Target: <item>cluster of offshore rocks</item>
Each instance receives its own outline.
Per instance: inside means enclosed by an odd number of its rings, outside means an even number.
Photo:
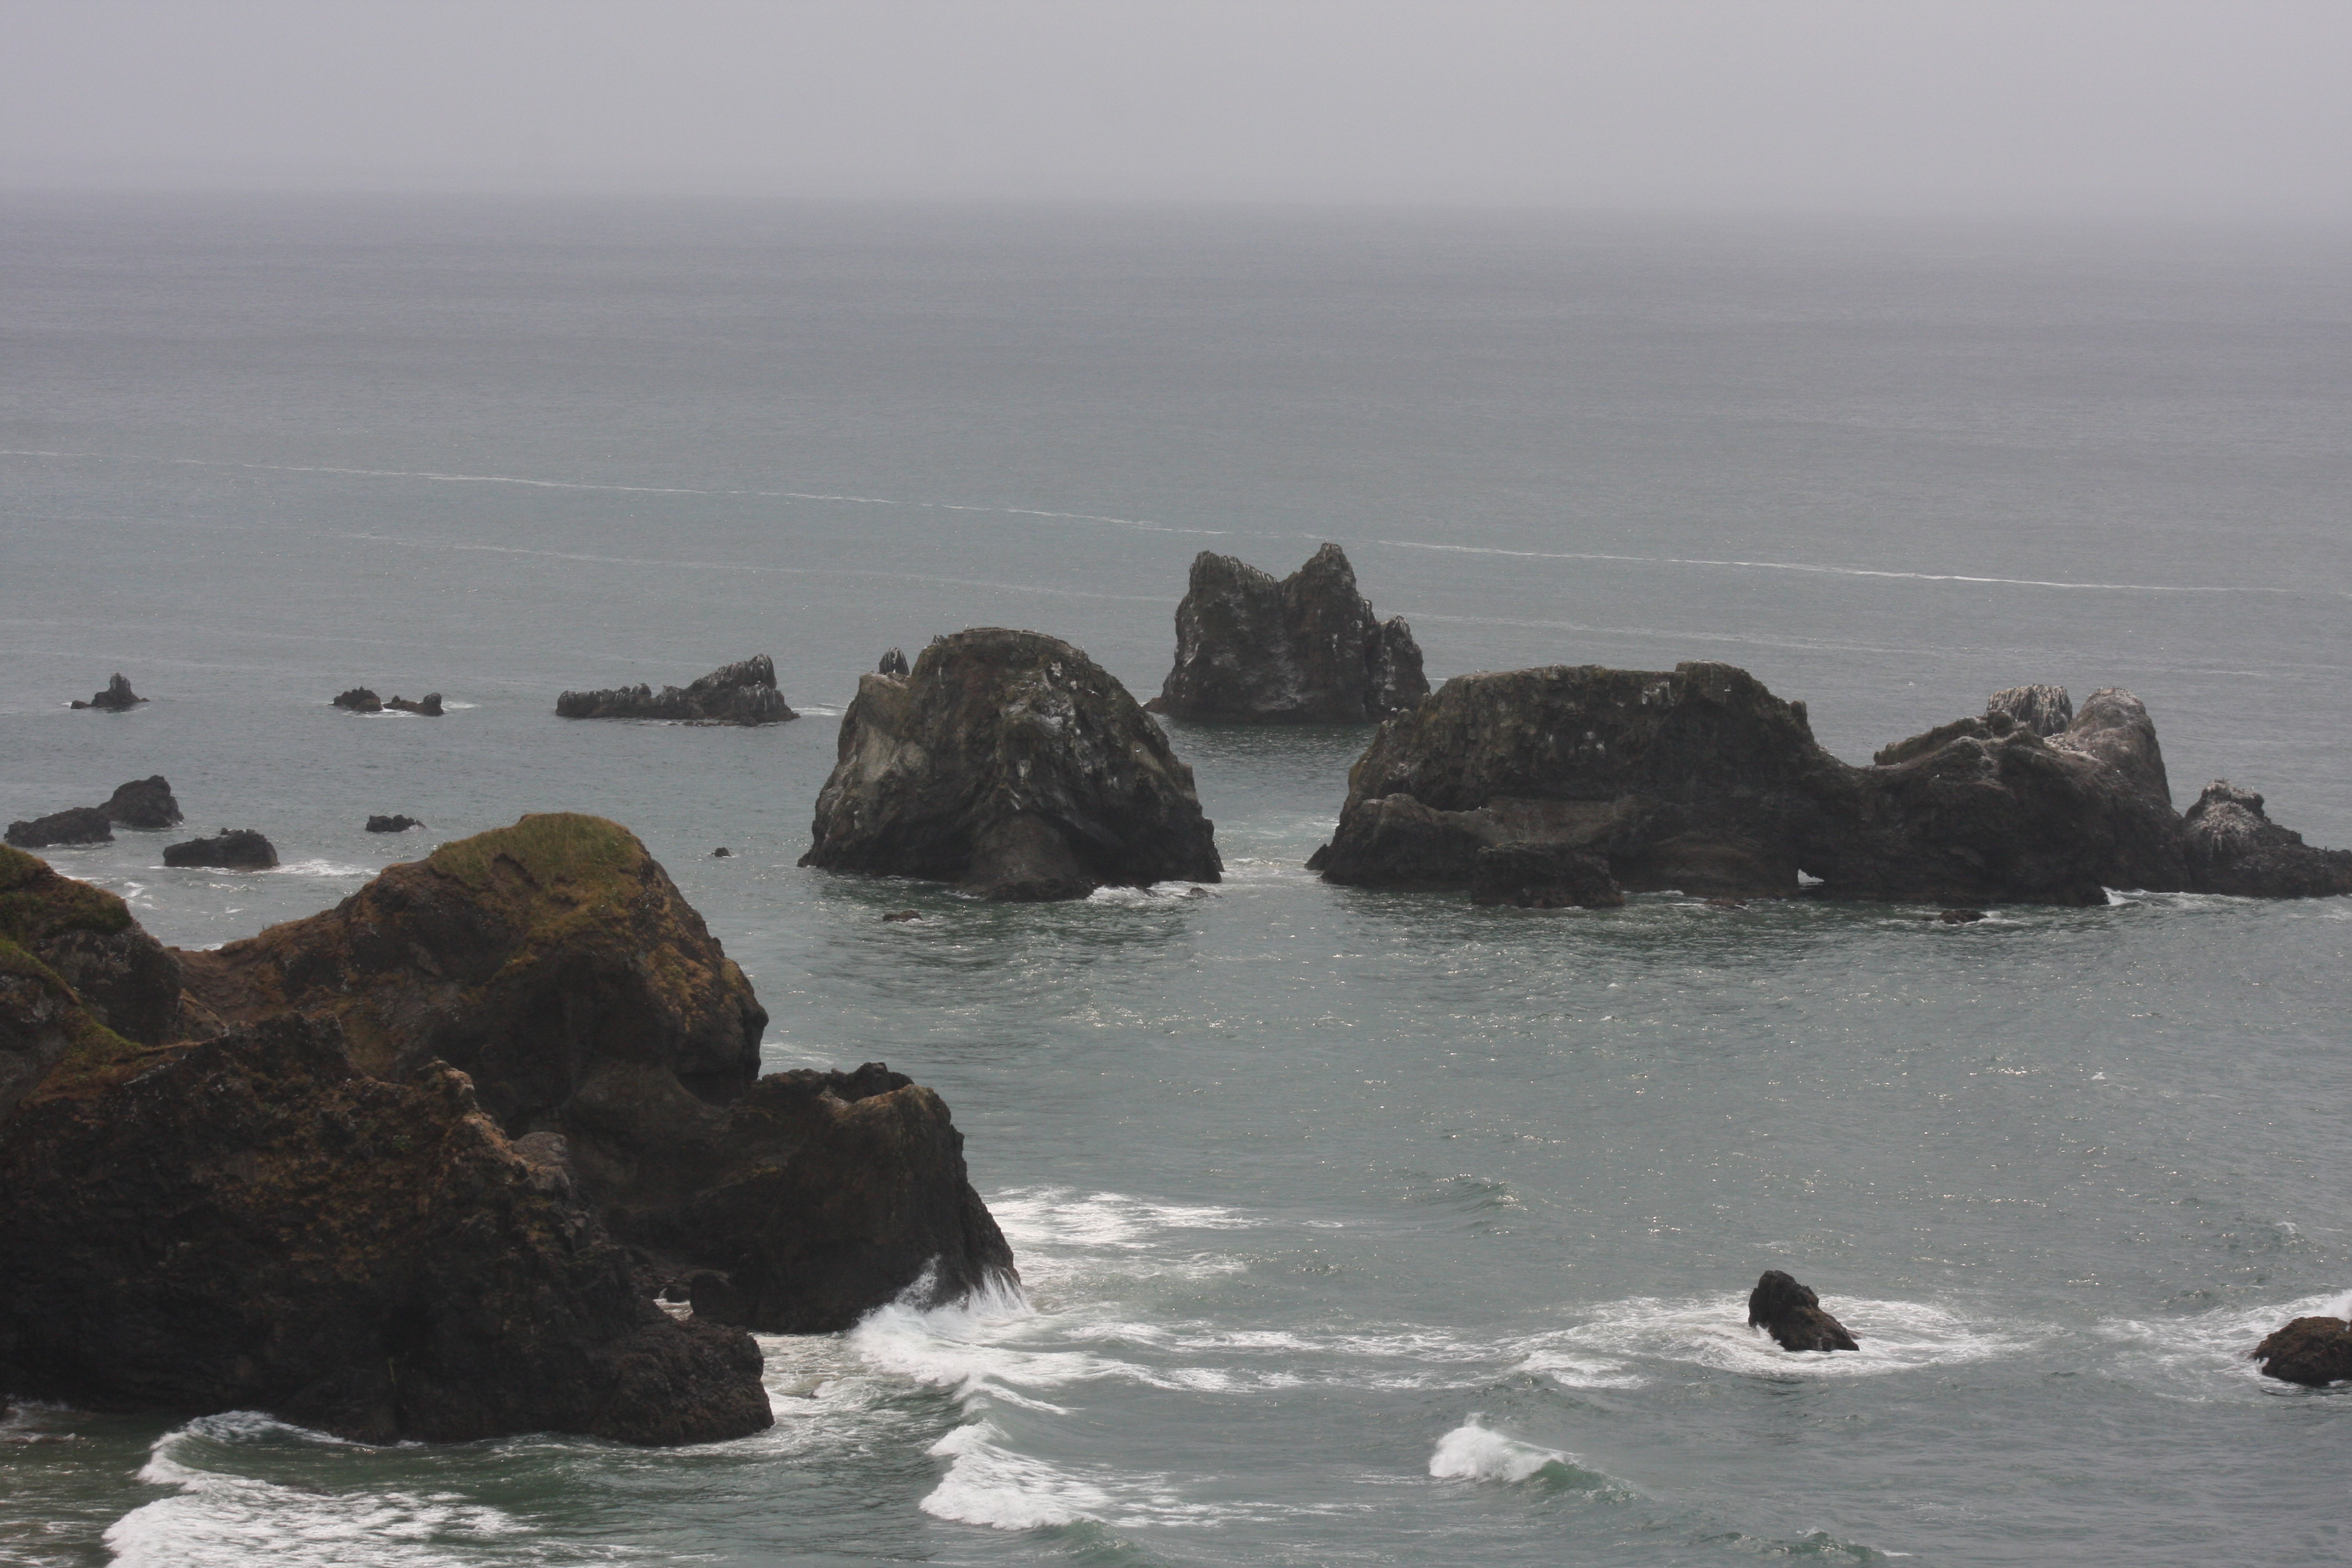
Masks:
[[[75,847],[111,842],[116,826],[142,831],[163,831],[184,821],[183,813],[167,780],[160,774],[121,784],[103,805],[70,808],[38,818],[11,822],[5,832],[5,843],[21,849]],[[256,870],[274,868],[279,862],[274,846],[257,830],[223,828],[215,835],[167,846],[163,853],[165,866]]]
[[[331,700],[331,706],[360,713],[375,713],[391,710],[429,717],[444,716],[445,710],[442,693],[429,691],[422,699],[414,700],[396,695],[388,700],[381,699],[373,689],[359,687],[344,690]]]
[[[140,929],[121,900],[15,850],[0,850],[0,1392],[101,1409],[257,1410],[359,1440],[467,1439],[540,1429],[669,1444],[740,1436],[772,1420],[751,1331],[831,1331],[910,1291],[949,1300],[1013,1276],[1010,1249],[966,1176],[960,1135],[937,1095],[883,1067],[758,1075],[762,1012],[747,980],[634,836],[601,818],[550,814],[440,847],[424,861],[394,867],[336,908],[207,952],[169,950]],[[656,1304],[662,1293],[692,1300],[682,1321]]]
[[[791,721],[798,717],[779,690],[772,661],[767,655],[761,655],[720,668],[682,687],[667,686],[657,692],[646,685],[599,690],[565,691],[559,696],[555,712],[562,718],[657,720],[691,724],[760,725]]]

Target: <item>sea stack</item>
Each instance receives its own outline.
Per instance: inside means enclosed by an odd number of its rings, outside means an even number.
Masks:
[[[1273,723],[1357,723],[1378,720],[1417,704],[1429,691],[1421,652],[1402,617],[1378,621],[1340,546],[1327,542],[1297,571],[1283,581],[1234,557],[1203,551],[1192,563],[1188,590],[1176,613],[1177,645],[1173,667],[1148,710],[1193,721]]]
[[[648,686],[561,693],[555,710],[559,716],[574,719],[635,719],[704,724],[758,725],[788,721],[799,717],[778,690],[772,660],[763,654],[719,668],[684,687],[666,687],[657,694]]]
[[[104,710],[124,710],[149,700],[137,696],[124,676],[118,672],[111,676],[107,686],[87,701],[76,700],[69,705],[75,709],[93,709]]]
[[[1417,709],[1387,721],[1353,768],[1337,833],[1308,864],[1336,883],[1444,889],[1474,886],[1482,853],[1502,846],[1547,846],[1601,857],[1623,889],[1741,898],[1797,895],[1802,872],[1811,896],[1981,906],[1996,903],[2105,904],[2107,887],[2286,897],[2352,892],[2352,852],[2314,849],[2263,816],[2260,796],[2220,784],[2184,817],[2174,810],[2154,723],[2137,699],[2116,688],[2095,692],[2060,731],[2039,732],[2071,705],[2056,687],[2001,694],[1982,717],[1967,717],[1882,749],[1867,769],[1841,763],[1814,742],[1803,703],[1781,700],[1740,668],[1693,662],[1665,672],[1560,666],[1458,677]]]
[[[1857,1340],[1834,1317],[1821,1308],[1816,1292],[1782,1270],[1765,1270],[1752,1292],[1748,1302],[1748,1324],[1765,1330],[1783,1349],[1794,1352],[1858,1351]]]
[[[1217,881],[1223,873],[1211,824],[1202,814],[1191,771],[1125,689],[1078,648],[1041,633],[980,627],[933,641],[903,676],[867,674],[841,724],[836,766],[818,798],[806,866],[945,880],[992,900],[1031,901],[1082,898],[1102,885],[1148,886],[1163,880]]]

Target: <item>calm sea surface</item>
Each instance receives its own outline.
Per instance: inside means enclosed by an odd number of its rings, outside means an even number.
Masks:
[[[2302,1564],[2352,1556],[2352,1396],[2266,1383],[2242,1358],[2267,1328],[2352,1294],[2352,906],[2160,896],[1940,928],[1916,908],[1769,906],[1728,915],[1673,894],[1549,916],[1326,887],[1306,874],[1367,732],[1171,727],[1218,828],[1227,881],[1029,909],[795,869],[845,701],[884,648],[977,623],[1037,627],[1081,644],[1141,697],[1158,689],[1189,559],[1205,547],[1286,574],[1326,538],[1344,544],[1378,610],[1411,617],[1435,676],[1548,662],[1744,664],[1853,761],[2023,680],[2131,688],[2157,716],[2179,801],[2228,775],[2316,842],[2352,843],[2352,267],[2343,236],[1178,213],[16,198],[0,218],[0,816],[44,814],[161,771],[198,827],[259,826],[287,862],[263,876],[163,869],[158,834],[53,858],[122,894],[164,941],[202,946],[329,906],[388,862],[538,809],[604,813],[641,834],[756,982],[772,1067],[886,1060],[943,1093],[1023,1268],[1027,1296],[929,1314],[887,1309],[845,1337],[765,1341],[777,1426],[742,1443],[651,1453],[559,1437],[369,1450],[239,1414],[181,1422],[35,1408],[0,1429],[0,1562],[17,1563],[1539,1563]],[[676,680],[766,651],[803,721],[758,731],[556,721],[560,689]],[[1865,1348],[1833,1359],[1783,1355],[1743,1327],[1744,1289],[1769,1266],[1813,1283]],[[341,714],[326,699],[353,684],[450,700],[442,721]],[[119,668],[152,701],[125,716],[65,710]],[[431,825],[400,840],[361,831],[377,811]]]

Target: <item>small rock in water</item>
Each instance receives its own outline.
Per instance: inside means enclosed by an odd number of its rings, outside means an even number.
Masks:
[[[1764,1271],[1750,1296],[1748,1320],[1750,1326],[1762,1328],[1784,1349],[1794,1352],[1858,1351],[1854,1338],[1836,1319],[1820,1307],[1817,1294],[1782,1270]]]
[[[2324,1316],[2305,1316],[2292,1321],[2263,1340],[2250,1354],[2267,1376],[2314,1387],[2352,1378],[2352,1321]]]
[[[371,713],[383,711],[383,704],[376,692],[370,689],[360,687],[344,690],[332,699],[331,705],[355,712]]]
[[[75,709],[94,709],[107,710],[122,710],[148,700],[134,694],[125,677],[119,672],[112,675],[106,688],[86,701],[76,700],[70,706]]]
[[[1704,901],[1706,908],[1728,912],[1746,912],[1749,907],[1745,900],[1728,898],[1711,898]]]
[[[420,716],[438,717],[444,714],[443,699],[439,692],[428,692],[423,699],[413,701],[395,695],[383,705],[387,709],[403,711]]]
[[[714,848],[711,854],[711,858],[731,858],[731,849],[724,846]]]
[[[1937,918],[1942,924],[1958,925],[1980,921],[1987,918],[1983,910],[1956,908],[1943,910]]]
[[[421,821],[404,815],[384,816],[372,814],[366,820],[365,830],[371,833],[398,833],[425,826]]]
[[[280,863],[274,847],[258,830],[222,830],[213,837],[195,839],[166,847],[163,862],[169,867],[260,870],[274,868]]]
[[[901,648],[892,647],[883,655],[877,666],[877,673],[884,676],[904,678],[909,674],[909,665]]]
[[[919,911],[912,910],[903,910],[886,913],[879,918],[886,922],[905,922],[915,921],[920,919]]]

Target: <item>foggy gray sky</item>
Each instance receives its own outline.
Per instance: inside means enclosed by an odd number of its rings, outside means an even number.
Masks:
[[[1637,4],[1493,0],[0,0],[0,185],[672,191],[835,197],[1081,198],[1471,204],[1637,208],[2015,211],[2352,218],[2352,0],[2182,4],[2163,0],[1643,0]]]

